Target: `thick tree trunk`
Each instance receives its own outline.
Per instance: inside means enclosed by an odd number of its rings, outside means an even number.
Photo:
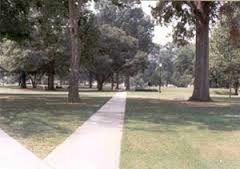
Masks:
[[[91,72],[89,74],[89,88],[92,89],[93,87],[92,82],[93,84],[93,76]]]
[[[127,91],[130,90],[130,76],[127,74],[125,77],[125,86]]]
[[[119,87],[119,72],[117,72],[116,75],[116,88],[118,91]]]
[[[26,81],[26,77],[27,79],[26,75],[27,77],[26,72],[22,71],[21,70],[20,79],[20,87],[23,89],[27,88]]]
[[[209,19],[204,12],[208,13],[204,10],[204,4],[200,4],[199,7],[199,11],[202,12],[200,18],[197,19],[196,24],[196,51],[195,70],[194,89],[193,94],[190,100],[197,101],[210,101],[209,88],[209,71],[208,73],[209,67]],[[203,3],[205,2],[201,1],[197,3]]]
[[[47,72],[48,76],[48,90],[54,90],[55,89],[54,84],[54,76],[55,72],[54,61],[51,61],[48,66],[48,74]]]
[[[97,80],[97,87],[98,91],[102,91],[103,89],[103,82],[99,80]]]
[[[79,10],[81,6],[81,0],[68,0],[69,4],[69,13],[70,27],[70,31],[71,51],[71,57],[70,64],[71,62],[70,71],[69,89],[68,98],[68,102],[74,103],[79,102],[80,98],[79,97],[79,74],[80,54],[80,43],[78,34],[79,28],[78,24],[79,18]]]

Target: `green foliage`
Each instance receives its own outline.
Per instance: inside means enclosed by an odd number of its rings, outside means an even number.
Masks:
[[[10,72],[19,73],[25,72],[31,77],[32,75],[41,77],[44,74],[51,73],[56,75],[60,78],[67,78],[69,71],[69,66],[70,46],[68,42],[69,33],[68,16],[68,0],[61,1],[39,0],[20,1],[10,0],[11,1],[1,2],[1,9],[6,7],[1,14],[0,22],[2,43],[4,49],[1,52],[1,66],[7,68]],[[142,70],[146,67],[147,59],[147,53],[151,50],[152,44],[152,32],[154,26],[150,18],[146,17],[141,8],[132,8],[132,6],[141,2],[136,0],[128,1],[123,0],[121,1],[98,1],[97,4],[100,4],[98,13],[96,15],[88,10],[84,4],[79,19],[79,33],[81,61],[81,70],[94,73],[97,77],[100,73],[104,80],[114,73],[119,72],[133,76],[137,72]],[[7,22],[9,15],[13,19],[8,23],[10,27],[9,32],[6,31],[7,29],[1,25]],[[14,43],[18,36],[21,41]],[[27,36],[18,35],[19,32]],[[6,40],[11,38],[13,41]],[[87,0],[82,3],[88,3]]]
[[[136,84],[141,84],[141,87],[149,85],[149,84],[157,86],[160,84],[160,80],[162,85],[174,85],[180,87],[186,87],[190,84],[192,84],[193,78],[193,63],[195,56],[194,49],[193,45],[189,45],[182,47],[175,47],[177,46],[171,43],[169,43],[164,46],[155,46],[151,53],[149,57],[149,62],[145,70],[137,75],[134,80],[135,85]],[[162,63],[162,67],[160,68],[158,63]]]
[[[99,28],[100,34],[99,41],[99,45],[97,49],[98,51],[96,55],[88,65],[87,69],[95,75],[96,79],[97,79],[103,82],[113,74],[114,72],[119,70],[126,63],[128,54],[131,51],[136,51],[136,48],[138,43],[137,39],[127,35],[124,31],[116,27],[112,27],[111,25],[104,24],[106,25],[101,25]]]
[[[205,3],[205,7],[209,9],[207,15],[203,16],[199,13],[196,1],[159,1],[159,2],[155,8],[153,8],[152,12],[153,16],[157,19],[160,24],[169,26],[168,25],[172,24],[174,32],[173,33],[173,40],[177,43],[181,45],[183,45],[187,44],[189,39],[191,39],[194,35],[195,29],[195,25],[197,21],[203,19],[204,17],[208,17],[205,19],[215,22],[217,15],[220,3],[215,1],[209,1]],[[176,25],[171,23],[176,22]]]
[[[1,62],[1,66],[3,67],[10,72],[14,73],[22,71],[31,72],[37,71],[41,67],[44,62],[44,58],[40,57],[40,53],[35,52],[37,53],[31,51],[28,47],[24,48],[26,46],[21,46],[19,45],[15,42],[8,40],[4,40],[2,44],[1,43],[1,48],[3,49],[1,52],[0,58]]]
[[[126,74],[131,76],[140,70],[144,69],[145,67],[147,55],[148,54],[144,53],[150,51],[152,43],[152,37],[153,25],[150,19],[145,16],[141,8],[131,8],[129,5],[130,1],[127,6],[122,7],[124,8],[119,8],[108,1],[100,1],[96,3],[97,13],[97,27],[95,20],[94,22],[95,26],[92,25],[92,30],[87,33],[93,35],[91,39],[93,43],[89,44],[90,48],[91,55],[86,59],[87,63],[85,66],[88,71],[95,75],[95,78],[99,81],[103,82],[111,77],[115,73],[119,73]],[[102,64],[98,63],[102,60]]]
[[[230,32],[229,30],[231,29],[225,17],[224,17],[222,18],[221,19],[221,24],[219,23],[213,33],[213,35],[211,39],[210,52],[210,72],[212,84],[216,86],[217,87],[227,87],[237,83],[239,86],[240,72],[240,56],[239,58],[240,52],[240,48],[233,43],[232,44]]]
[[[1,0],[0,3],[0,39],[1,39],[5,37],[18,41],[27,38],[29,35],[31,27],[28,21],[28,17],[30,4],[30,0]]]
[[[174,66],[175,68],[174,73],[172,79],[174,84],[179,87],[186,87],[190,84],[192,84],[193,78],[193,63],[195,56],[194,51],[194,47],[189,45],[189,46],[182,47],[178,52],[177,57],[174,62]]]
[[[40,79],[48,70],[48,64],[54,62],[54,67],[55,73],[61,74],[61,76],[65,75],[68,71],[68,60],[66,52],[68,48],[66,40],[66,33],[67,29],[66,24],[66,8],[63,1],[51,1],[45,0],[41,1],[38,0],[34,1],[29,1],[29,3],[31,10],[28,11],[28,16],[24,19],[26,19],[26,23],[31,24],[31,31],[29,28],[28,37],[21,40],[22,41],[17,43],[5,40],[2,41],[3,49],[1,66],[6,67],[10,72],[19,73],[23,71],[27,73],[31,79],[33,74],[35,78],[38,75]],[[19,31],[21,31],[22,26],[18,26],[20,27]],[[12,39],[16,41],[16,38]],[[12,27],[15,25],[11,25]],[[5,37],[9,38],[8,36]]]
[[[229,31],[229,40],[231,41],[232,45],[238,46],[239,48],[240,36],[240,2],[235,1],[232,1],[225,3],[223,7],[222,7],[220,12],[221,16],[221,21],[220,19],[221,24],[227,25],[228,29],[229,27],[228,33]]]

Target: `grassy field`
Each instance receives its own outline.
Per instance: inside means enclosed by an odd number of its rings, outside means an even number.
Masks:
[[[158,98],[170,100],[176,99],[174,100],[186,100],[190,98],[193,91],[193,88],[161,88],[162,92],[161,94],[158,94],[156,91],[154,95],[152,92],[139,92],[131,93],[131,96],[141,97],[152,98]],[[211,96],[216,97],[229,97],[229,89],[220,89],[212,88],[214,89],[210,89],[210,92]],[[232,89],[232,93],[234,92]],[[155,89],[157,88],[152,88]],[[232,96],[234,97],[233,94]]]
[[[191,89],[163,89],[163,93],[131,92],[128,93],[127,111],[122,147],[121,169],[240,169],[240,97],[235,97],[231,99],[223,95],[227,90],[217,90],[215,89],[211,91],[215,102],[207,103],[200,103],[188,102],[181,100],[182,96],[187,97],[191,95]]]
[[[57,91],[53,92],[27,90],[0,88],[0,128],[7,132],[10,135],[18,140],[30,150],[40,157],[43,158],[52,150],[74,132],[74,130],[78,127],[85,121],[98,109],[107,101],[109,100],[114,93],[112,92],[107,92],[85,91],[80,93],[81,97],[81,104],[67,104],[66,92],[61,92]]]

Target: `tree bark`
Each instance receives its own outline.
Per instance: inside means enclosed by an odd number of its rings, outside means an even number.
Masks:
[[[97,80],[97,87],[98,91],[102,91],[103,89],[103,82],[99,80]]]
[[[126,73],[125,80],[125,86],[127,91],[130,90],[130,76],[127,74]]]
[[[68,102],[75,103],[80,101],[79,94],[79,74],[80,54],[80,43],[78,34],[79,28],[78,22],[79,20],[79,13],[81,6],[81,0],[68,0],[69,6],[69,15],[70,27],[70,31],[71,51],[70,70],[69,90],[68,97]]]
[[[196,20],[196,51],[195,70],[194,89],[193,94],[190,100],[197,101],[210,101],[209,88],[209,22],[208,9],[204,1],[198,1],[198,7],[198,11],[196,14],[197,19]]]
[[[116,75],[116,88],[118,91],[119,87],[119,72],[117,72]]]
[[[92,89],[93,87],[92,82],[93,84],[93,76],[91,72],[89,74],[89,88]]]
[[[33,89],[36,89],[37,88],[37,84],[36,81],[31,78],[30,78],[32,85]]]
[[[114,72],[111,76],[111,90],[114,90]]]
[[[27,76],[25,71],[21,71],[20,78],[20,87],[23,89],[27,88],[26,81],[26,76]]]
[[[239,95],[238,90],[239,92],[239,85],[240,85],[238,81],[237,80],[234,84],[235,95]]]
[[[55,72],[54,61],[50,61],[52,62],[49,62],[48,69],[48,74],[47,72],[48,76],[48,90],[55,90],[54,83],[54,76]]]

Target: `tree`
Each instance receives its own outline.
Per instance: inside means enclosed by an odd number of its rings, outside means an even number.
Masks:
[[[110,25],[105,24],[99,26],[100,35],[96,54],[95,56],[91,58],[91,62],[88,66],[88,70],[93,73],[98,83],[98,89],[102,91],[103,83],[111,77],[114,72],[118,72],[123,69],[123,68],[127,62],[128,57],[130,52],[134,57],[138,44],[138,40],[130,36],[127,36],[126,32],[116,27],[114,27]]]
[[[88,76],[89,83],[89,87],[92,88],[93,86],[92,82],[93,84],[94,76],[92,70],[92,65],[94,61],[95,57],[97,57],[98,49],[99,45],[99,41],[100,33],[96,18],[96,16],[90,11],[86,9],[83,12],[83,14],[80,19],[80,24],[81,26],[79,31],[81,43],[81,59],[82,69],[84,73]]]
[[[75,102],[79,102],[79,94],[78,90],[79,76],[79,69],[81,52],[80,48],[81,44],[81,42],[79,38],[79,25],[80,17],[82,14],[83,7],[84,3],[88,2],[88,0],[68,0],[69,20],[70,24],[69,25],[70,34],[71,48],[71,54],[70,69],[70,73],[69,88],[68,101],[73,103]],[[113,0],[114,4],[119,5],[121,4],[117,0]]]
[[[71,56],[70,69],[70,73],[69,88],[68,101],[73,103],[78,102],[79,102],[79,90],[78,86],[79,80],[79,74],[80,54],[80,48],[79,33],[78,35],[79,29],[79,21],[80,13],[79,13],[82,8],[83,2],[80,0],[68,0],[69,4],[69,21],[70,23],[69,28],[70,32],[71,50]]]
[[[192,83],[193,75],[193,62],[195,54],[194,53],[194,47],[190,45],[186,45],[188,46],[181,47],[178,51],[177,56],[174,60],[174,73],[172,78],[173,80],[173,84],[174,84],[179,87],[186,87],[190,84]]]
[[[131,89],[130,78],[137,74],[137,73],[142,72],[147,68],[148,62],[147,57],[147,53],[143,52],[139,50],[138,51],[136,55],[135,55],[133,59],[132,59],[128,62],[122,67],[122,71],[125,76],[125,84],[126,90],[130,90]]]
[[[124,1],[125,6],[119,9],[110,2],[106,1],[101,1],[96,4],[97,8],[99,12],[98,15],[98,22],[100,25],[107,24],[121,29],[126,32],[126,34],[138,40],[138,47],[136,51],[126,53],[125,51],[125,56],[120,57],[116,55],[115,60],[116,60],[115,64],[115,68],[113,68],[113,75],[116,74],[116,80],[117,84],[116,87],[118,90],[119,84],[119,74],[125,75],[125,82],[127,91],[130,87],[130,76],[132,76],[138,71],[142,69],[134,63],[139,62],[143,63],[146,60],[136,55],[142,52],[146,52],[146,53],[150,52],[151,48],[153,47],[152,38],[152,34],[154,25],[151,19],[145,15],[142,9],[138,6],[135,5],[139,3],[139,1]],[[122,68],[118,69],[119,66],[122,65],[121,59],[122,57],[129,60],[127,61],[134,64],[127,64],[127,66],[122,66]]]
[[[235,90],[235,94],[238,95],[240,75],[240,49],[232,40],[231,33],[229,25],[227,18],[223,16],[223,17],[220,18],[220,21],[217,26],[213,32],[210,43],[210,74],[212,79],[211,79],[214,83],[216,85],[220,87],[227,87],[231,90],[232,86]]]
[[[160,53],[157,61],[158,61],[157,68],[159,66],[158,64],[161,63],[162,63],[162,73],[161,78],[158,70],[155,74],[156,78],[157,76],[156,80],[157,84],[159,84],[159,80],[163,81],[162,82],[162,86],[164,83],[165,85],[172,84],[174,80],[173,81],[172,77],[174,73],[174,61],[176,58],[176,57],[178,50],[175,44],[171,43],[168,43],[162,47],[160,47]]]
[[[21,87],[22,88],[26,88],[26,81],[29,77],[31,79],[34,89],[40,80],[44,73],[43,67],[42,67],[45,63],[45,58],[41,56],[41,52],[37,50],[34,50],[30,43],[23,42],[20,44],[16,42],[8,40],[5,39],[1,44],[0,59],[1,66],[5,68],[10,73],[19,75],[19,83]]]
[[[225,22],[226,26],[228,27],[229,39],[234,46],[236,47],[240,47],[239,45],[240,39],[240,11],[240,3],[235,1],[231,1],[229,2],[224,4],[220,11],[221,20]]]
[[[177,42],[181,44],[186,44],[186,40],[194,36],[194,30],[196,33],[196,55],[195,64],[194,85],[194,89],[193,94],[190,100],[199,101],[210,101],[209,88],[209,80],[208,76],[209,62],[208,64],[209,56],[209,23],[216,18],[219,7],[219,2],[213,1],[160,1],[157,6],[152,12],[155,18],[162,24],[164,23],[168,25],[170,23],[175,19],[179,22],[174,26],[174,30],[173,39]]]
[[[56,71],[56,66],[59,62],[59,60],[63,61],[62,57],[69,56],[62,54],[67,50],[65,46],[67,46],[66,39],[66,21],[67,23],[66,14],[66,9],[64,1],[35,0],[32,6],[32,14],[29,19],[34,25],[32,30],[30,39],[31,43],[37,45],[37,48],[41,50],[44,54],[46,58],[46,62],[44,67],[46,70],[48,78],[48,90],[53,90],[55,89],[54,85],[54,81],[57,70]],[[62,62],[62,66],[64,67],[64,63]]]
[[[173,43],[167,43],[167,44],[163,46],[157,45],[155,44],[153,49],[152,50],[149,54],[149,63],[147,68],[144,73],[144,79],[145,83],[148,83],[152,85],[159,85],[161,79],[161,84],[164,85],[172,84],[173,82],[172,78],[174,71],[174,59],[176,58],[177,48]],[[160,70],[159,66],[160,62],[162,64],[161,73],[161,78],[160,75]]]
[[[13,0],[9,1],[1,0],[0,3],[0,39],[4,38],[8,38],[14,40],[19,41],[28,37],[30,28],[30,25],[28,21],[28,17],[30,6],[30,1],[28,0]]]

